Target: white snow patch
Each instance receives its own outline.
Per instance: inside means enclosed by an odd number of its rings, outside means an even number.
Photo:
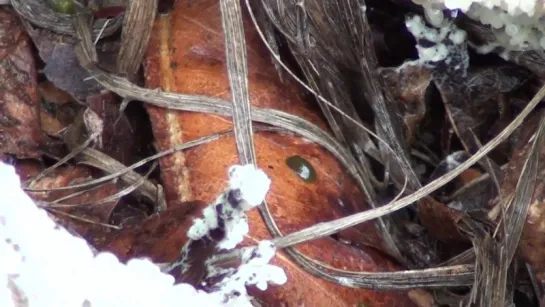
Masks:
[[[515,51],[528,50],[540,50],[545,48],[545,6],[543,1],[531,0],[442,0],[413,0],[413,2],[422,5],[425,10],[427,19],[435,26],[440,17],[429,16],[440,9],[462,10],[466,15],[474,20],[478,21],[484,25],[488,25],[495,30],[496,41],[490,43],[498,43],[503,47],[509,50]]]
[[[195,289],[192,285],[182,284],[174,285],[174,278],[170,275],[162,273],[158,266],[146,259],[132,259],[126,264],[121,263],[114,254],[105,252],[94,255],[92,250],[83,239],[75,237],[62,227],[55,224],[44,211],[36,206],[20,187],[20,182],[13,167],[0,162],[0,192],[2,199],[0,206],[0,277],[4,286],[0,286],[0,306],[15,306],[13,288],[27,301],[29,306],[50,307],[56,306],[79,307],[88,304],[95,307],[132,306],[154,306],[165,307],[185,305],[192,306],[252,306],[244,286],[254,284],[261,289],[266,289],[268,283],[281,284],[285,283],[287,278],[282,269],[268,263],[275,254],[275,247],[268,241],[261,242],[252,254],[245,254],[242,265],[234,274],[221,282],[217,292],[208,293]],[[263,199],[271,182],[261,170],[245,166],[233,168],[230,186],[240,188],[246,200],[252,204],[259,204]],[[203,219],[197,219],[188,234],[191,239],[202,238],[209,228],[217,225],[210,221],[215,216],[211,210],[205,210]],[[240,238],[241,233],[248,233],[248,225],[244,216],[232,226],[233,237]],[[242,295],[225,300],[225,294],[235,289]]]
[[[250,164],[242,166],[236,164],[229,169],[229,187],[232,189],[240,189],[243,199],[247,201],[250,206],[256,206],[262,203],[270,187],[271,181],[263,171]]]
[[[172,276],[162,273],[156,265],[145,259],[134,259],[125,264],[119,262],[116,256],[110,253],[100,253],[95,256],[85,241],[72,235],[63,228],[55,224],[42,209],[38,208],[20,187],[20,183],[13,167],[0,163],[0,192],[2,199],[0,206],[0,276],[3,280],[4,287],[0,288],[0,306],[14,306],[13,293],[8,283],[12,284],[28,303],[28,306],[51,307],[55,306],[80,307],[86,302],[94,307],[127,306],[151,306],[172,307],[184,304],[199,306],[222,306],[218,299],[187,284],[173,286],[174,280]]]

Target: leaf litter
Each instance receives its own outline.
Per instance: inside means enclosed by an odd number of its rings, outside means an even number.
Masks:
[[[143,234],[134,225],[120,231],[107,227],[116,211],[143,210],[142,218],[132,221],[128,216],[125,223],[177,223],[164,214],[193,200],[207,201],[218,192],[213,177],[202,177],[203,183],[195,184],[196,175],[165,175],[164,161],[175,152],[188,157],[228,140],[230,156],[216,166],[220,172],[238,156],[240,162],[260,164],[260,135],[265,134],[283,147],[309,146],[297,141],[279,142],[290,138],[313,142],[324,149],[318,153],[334,157],[360,196],[349,206],[338,196],[326,200],[323,215],[346,205],[351,208],[327,221],[320,215],[303,223],[284,219],[290,214],[297,218],[305,213],[279,213],[270,202],[260,207],[262,216],[250,216],[253,224],[263,223],[258,233],[273,240],[283,251],[278,257],[298,279],[313,274],[317,285],[323,280],[338,284],[326,291],[343,298],[344,287],[392,290],[415,289],[407,294],[415,305],[430,306],[432,298],[417,288],[426,288],[449,305],[501,306],[516,303],[525,283],[532,283],[536,290],[524,292],[536,304],[542,300],[543,266],[540,255],[541,230],[539,162],[543,139],[541,112],[532,113],[545,94],[543,87],[536,93],[545,60],[526,51],[510,56],[511,64],[489,57],[484,65],[463,61],[463,71],[441,62],[433,68],[386,67],[384,55],[376,55],[376,49],[387,48],[393,36],[405,41],[404,16],[412,8],[396,3],[378,4],[373,1],[263,1],[254,3],[224,0],[216,7],[197,1],[203,11],[214,9],[223,36],[218,41],[206,36],[189,51],[218,66],[216,55],[224,56],[216,77],[225,80],[223,94],[185,90],[178,94],[174,85],[161,84],[162,90],[142,88],[139,70],[146,49],[154,48],[161,22],[169,26],[179,4],[175,4],[170,15],[158,16],[153,26],[157,0],[140,7],[135,1],[126,12],[108,21],[91,22],[89,11],[76,5],[74,16],[57,14],[39,1],[19,0],[12,2],[46,65],[55,65],[59,79],[46,68],[43,75],[57,87],[71,93],[77,104],[83,101],[101,115],[107,133],[83,124],[57,125],[47,133],[65,144],[65,157],[53,163],[41,156],[58,157],[43,142],[22,154],[3,146],[2,157],[34,158],[35,171],[23,178],[36,180],[26,188],[31,193],[56,193],[41,204],[48,206],[68,201],[81,209],[108,202],[108,210],[74,212],[54,211],[60,220],[78,220],[87,226],[70,226],[101,249],[114,237],[127,237],[124,248],[139,250],[126,257],[163,255],[168,242],[152,250],[147,243],[156,227]],[[196,118],[206,112],[210,119],[233,120],[234,131],[199,132],[177,144],[155,146],[159,153],[141,161],[129,149],[116,143],[135,137],[126,110],[140,103],[157,114],[192,114]],[[293,89],[307,102],[313,94],[321,114],[315,116],[272,105],[254,106],[255,84],[263,75],[253,75],[252,47],[262,38],[267,48],[257,49],[260,56],[282,79],[274,83]],[[35,184],[65,170],[82,168],[92,180],[72,179],[44,187]],[[173,201],[169,179],[206,189]],[[486,41],[488,29],[461,16],[453,21],[473,36]],[[165,236],[165,242],[175,239],[179,247],[190,216],[188,209],[181,209],[179,225],[172,226],[176,235]],[[99,52],[122,37],[116,64],[105,66]],[[467,153],[467,157],[446,170],[430,175],[455,149]],[[288,299],[311,300],[303,288],[277,288]],[[355,226],[378,218],[367,235],[344,235]],[[366,261],[365,252],[375,255],[375,267],[347,266],[348,261]],[[320,161],[301,155],[315,170],[318,185],[323,186]],[[322,250],[342,249],[346,259],[336,260],[323,258]],[[285,158],[299,155],[294,153],[278,161],[281,172],[302,180],[285,162]],[[87,98],[105,89],[124,99],[106,98],[93,101]],[[452,59],[483,57],[458,47]],[[175,73],[183,58],[158,73]],[[388,27],[373,23],[377,16],[390,18]],[[448,138],[436,129],[425,129],[439,124],[451,132]],[[197,164],[187,164],[190,172],[209,172]],[[144,33],[141,40],[128,42],[129,33]],[[477,179],[461,180],[470,166]],[[158,257],[158,261],[172,261],[177,248],[169,248],[171,257]],[[258,35],[249,40],[244,30],[255,27]],[[40,31],[48,31],[53,43],[40,39]],[[51,56],[61,43],[68,52]],[[155,123],[155,142],[161,141],[160,127]],[[135,23],[134,18],[144,12],[147,22]],[[304,208],[322,200],[302,199]],[[159,174],[148,162],[159,158]],[[237,259],[238,251],[223,255],[223,259]],[[455,190],[441,188],[454,179]],[[262,296],[263,302],[277,302],[273,296]],[[441,234],[442,220],[451,228]],[[421,225],[415,234],[408,225]],[[371,241],[364,239],[372,233],[377,237]],[[148,71],[154,60],[147,56]],[[56,66],[69,58],[68,66]],[[448,144],[449,152],[436,144]],[[291,86],[293,76],[300,84]],[[405,56],[410,57],[412,50],[404,50]],[[259,123],[281,128],[264,128]],[[86,190],[69,193],[78,187]],[[446,289],[458,289],[455,295]],[[123,35],[116,36],[122,26]],[[346,181],[338,189],[346,189]],[[42,117],[39,111],[32,118]]]

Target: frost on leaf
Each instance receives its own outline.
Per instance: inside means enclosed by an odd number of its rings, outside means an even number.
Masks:
[[[451,24],[444,25],[437,29],[428,27],[420,16],[415,16],[407,18],[406,26],[409,31],[415,38],[417,43],[416,47],[419,56],[419,60],[409,64],[422,64],[433,65],[436,63],[444,61],[447,64],[451,64],[451,57],[455,54],[457,49],[466,49],[466,32],[457,28],[455,25]],[[469,64],[469,58],[452,65],[457,69],[465,69]]]
[[[183,247],[179,258],[165,270],[175,275],[181,275],[183,280],[190,280],[194,283],[200,283],[204,280],[219,279],[217,283],[210,286],[211,294],[224,303],[232,303],[241,304],[241,298],[247,297],[246,286],[254,285],[261,290],[267,290],[268,283],[277,284],[284,284],[287,278],[282,268],[269,264],[276,251],[275,247],[270,241],[261,241],[257,247],[245,250],[240,260],[241,265],[236,268],[226,268],[216,267],[211,261],[213,256],[204,262],[193,259],[214,251],[215,252],[232,249],[242,242],[249,230],[246,212],[262,203],[269,189],[271,181],[263,171],[252,165],[234,165],[228,170],[229,180],[228,188],[210,205],[203,210],[202,218],[195,219],[187,234],[190,240]]]
[[[542,50],[545,46],[545,27],[542,21],[545,12],[542,7],[544,2],[535,0],[514,1],[508,0],[413,0],[413,2],[423,6],[427,19],[436,26],[436,22],[443,20],[441,10],[447,9],[455,12],[460,10],[468,17],[491,29],[495,37],[495,41],[491,41],[484,45],[477,48],[479,52],[488,53],[500,46],[507,51],[522,50]]]
[[[261,170],[256,169],[253,165],[244,165],[246,166],[234,165],[229,170],[229,188],[224,191],[217,199],[214,203],[203,210],[203,218],[195,219],[194,223],[188,232],[188,237],[194,240],[198,240],[209,234],[212,231],[221,231],[223,234],[218,244],[219,249],[232,249],[243,240],[244,235],[248,233],[249,229],[245,212],[263,202],[264,198],[270,187],[270,180],[265,173]],[[216,236],[215,240],[219,240]]]

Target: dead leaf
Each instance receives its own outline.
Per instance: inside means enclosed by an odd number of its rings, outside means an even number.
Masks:
[[[468,241],[467,237],[463,234],[461,232],[457,224],[463,213],[450,208],[444,204],[437,201],[430,197],[426,197],[419,201],[418,206],[418,215],[422,223],[434,237],[444,242],[453,243],[453,242],[460,243],[467,243]]]
[[[281,231],[291,231],[311,225],[315,222],[305,220],[305,207],[322,208],[322,221],[330,220],[350,212],[366,209],[363,195],[333,156],[329,154],[319,146],[298,137],[262,132],[255,135],[256,148],[259,164],[274,181],[268,200],[272,213],[287,219]],[[162,87],[167,90],[193,94],[211,95],[229,99],[229,85],[224,64],[223,36],[213,35],[210,31],[216,28],[221,34],[221,22],[218,8],[210,2],[202,1],[188,4],[193,12],[206,11],[208,16],[200,17],[208,23],[208,27],[194,26],[190,28],[184,12],[189,9],[174,11],[171,16],[158,18],[148,53],[146,79],[150,87]],[[162,176],[168,203],[197,199],[207,202],[212,201],[223,190],[226,171],[229,166],[238,163],[233,136],[226,136],[214,142],[166,157],[161,160]],[[251,32],[247,37],[249,45],[250,96],[254,105],[279,109],[303,117],[318,125],[325,126],[316,113],[309,110],[310,106],[300,99],[296,88],[282,84],[278,79],[276,73],[260,55],[261,47],[255,34]],[[163,150],[203,136],[226,130],[232,127],[229,119],[207,114],[171,111],[148,106],[158,150]],[[316,183],[305,182],[288,164],[286,159],[298,155],[316,169]],[[373,238],[364,242],[381,248],[380,241],[371,223],[361,227]],[[301,208],[302,214],[291,214],[292,208]],[[177,32],[167,40],[169,31]],[[172,49],[171,55],[164,53]],[[252,28],[248,22],[245,28]],[[183,78],[189,74],[192,78]]]
[[[430,234],[441,241],[450,243],[454,242],[459,243],[468,242],[467,238],[460,230],[457,224],[462,215],[462,208],[468,208],[475,203],[466,203],[466,201],[474,199],[467,199],[466,194],[460,195],[448,204],[459,206],[455,208],[446,205],[441,200],[448,199],[456,191],[478,177],[481,173],[474,169],[468,169],[455,179],[444,186],[432,195],[438,198],[429,197],[423,198],[418,203],[418,215],[422,223],[429,230]],[[465,161],[468,157],[467,153],[463,151],[457,151],[443,159],[431,175],[429,181],[433,180],[449,172]],[[475,192],[474,188],[468,192]]]
[[[381,68],[380,73],[385,83],[385,87],[392,92],[392,97],[396,98],[396,102],[399,104],[398,108],[404,121],[407,144],[411,144],[414,139],[418,128],[426,113],[426,94],[431,83],[431,73],[429,69],[423,66],[406,65],[398,68]]]
[[[37,93],[37,75],[34,58],[31,50],[30,41],[21,24],[18,17],[6,8],[0,8],[0,115],[0,152],[13,154],[20,158],[37,158],[41,156],[40,147],[44,145],[46,140],[40,126],[39,99]]]
[[[72,215],[78,219],[75,219],[66,215],[56,214],[53,215],[54,219],[62,225],[76,232],[87,239],[92,245],[99,244],[104,236],[104,232],[111,231],[104,227],[93,223],[101,223],[108,224],[113,210],[117,205],[117,200],[95,205],[93,203],[116,193],[121,189],[114,183],[107,183],[96,188],[91,189],[77,196],[64,200],[60,201],[60,204],[69,204],[74,206],[62,208],[54,208],[62,213]],[[65,165],[57,168],[41,179],[32,182],[28,188],[39,189],[46,189],[62,187],[86,181],[92,179],[92,170],[85,166],[77,166]],[[38,203],[53,202],[75,192],[74,190],[59,191],[28,192],[29,196]],[[15,165],[17,172],[23,181],[33,177],[40,173],[44,168],[38,163],[30,161],[22,161]],[[91,222],[85,222],[81,220],[84,219]]]
[[[344,216],[348,213],[366,209],[365,198],[352,179],[333,156],[319,146],[296,136],[265,132],[258,132],[254,136],[258,164],[273,181],[267,199],[272,215],[283,233],[288,233],[321,222]],[[145,66],[147,86],[153,88],[161,88],[166,91],[213,96],[230,100],[230,92],[225,63],[224,41],[221,24],[220,10],[217,1],[191,1],[177,1],[171,16],[160,16],[156,21],[150,42]],[[182,202],[197,199],[208,203],[212,201],[223,191],[228,167],[238,162],[234,137],[226,136],[215,141],[161,159],[161,174],[169,206],[177,206]],[[247,42],[250,97],[252,105],[277,109],[300,116],[320,126],[326,127],[320,117],[299,95],[296,86],[281,83],[249,20],[245,15],[244,22]],[[278,290],[281,295],[272,304],[280,301],[291,304],[315,305],[321,296],[333,305],[341,306],[369,300],[378,305],[412,305],[404,293],[393,295],[391,293],[341,287],[311,276],[282,254],[275,259],[292,277],[289,282],[296,290]],[[188,112],[171,111],[151,106],[147,106],[151,118],[157,150],[164,150],[194,139],[232,128],[230,119],[212,115]],[[333,266],[350,267],[349,263],[343,264],[344,252],[348,248],[347,261],[358,261],[354,268],[382,270],[392,269],[391,264],[380,255],[381,262],[366,261],[375,250],[365,247],[362,251],[340,245],[329,238],[305,244],[311,247],[302,250],[309,253],[311,257],[325,257],[324,261]],[[359,242],[382,249],[383,244],[373,223],[367,223],[357,228],[349,237]],[[245,244],[253,244],[270,236],[258,212],[253,210],[249,216],[251,230]],[[310,181],[297,170],[292,169],[287,160],[295,155],[300,162],[311,164],[315,171],[315,180]]]
[[[94,246],[100,250],[106,250],[115,253],[121,261],[126,261],[132,258],[145,256],[150,258],[157,263],[164,263],[173,261],[179,256],[181,248],[187,240],[187,233],[193,222],[193,218],[200,217],[204,208],[208,204],[198,201],[193,202],[186,202],[175,207],[171,207],[166,211],[150,217],[143,222],[126,225],[121,231],[114,231],[103,234],[104,239],[100,245]]]
[[[529,73],[526,69],[513,65],[505,65],[485,68],[469,69],[469,57],[466,44],[461,44],[452,49],[448,64],[442,62],[432,69],[433,80],[442,97],[446,112],[454,130],[468,153],[474,153],[480,148],[480,144],[487,141],[486,137],[491,137],[495,135],[489,135],[489,129],[504,116],[501,110],[506,107],[500,105],[505,102],[503,96],[520,87],[529,77]],[[490,159],[487,163],[493,163]]]
[[[68,103],[73,102],[73,98],[66,92],[57,88],[52,82],[48,81],[42,81],[38,86],[38,92],[40,97],[44,100],[49,103],[58,104],[64,104]]]
[[[51,136],[55,136],[59,134],[65,127],[60,121],[50,115],[50,114],[43,110],[40,110],[40,117],[41,127],[44,132]]]

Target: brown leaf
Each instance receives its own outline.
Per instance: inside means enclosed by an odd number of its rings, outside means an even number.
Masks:
[[[458,221],[463,214],[462,213],[452,209],[430,197],[427,197],[420,200],[418,204],[418,215],[423,225],[425,225],[431,234],[438,239],[445,242],[455,242],[459,243],[468,241],[467,237],[463,235],[457,225]]]
[[[43,81],[38,86],[38,92],[40,97],[44,100],[49,103],[60,104],[65,104],[73,101],[73,98],[66,92],[57,88],[54,84],[49,81]]]
[[[54,208],[62,213],[69,214],[80,219],[75,219],[63,214],[55,214],[55,220],[67,228],[75,231],[88,240],[92,245],[99,244],[102,240],[104,232],[108,231],[105,227],[95,224],[82,221],[81,219],[99,223],[109,223],[110,216],[118,201],[111,201],[95,205],[93,203],[116,193],[120,190],[114,183],[107,183],[97,188],[92,189],[72,198],[59,202],[62,204],[73,204],[76,206],[63,208]],[[62,187],[86,181],[92,179],[92,173],[90,168],[83,166],[75,166],[65,165],[54,170],[43,178],[32,182],[27,188],[40,189],[46,189]],[[26,180],[40,173],[44,168],[37,163],[28,161],[19,162],[15,167],[22,180]],[[59,191],[29,192],[29,196],[35,201],[40,202],[50,202],[74,193],[74,190]]]
[[[37,92],[37,75],[29,39],[20,23],[19,18],[8,9],[0,8],[0,115],[0,152],[13,154],[21,158],[37,158],[41,156],[40,148],[46,140],[40,126],[39,103]]]
[[[215,29],[221,33],[220,9],[206,0],[188,3],[181,1],[190,7],[181,11],[179,3],[171,16],[158,18],[148,52],[146,79],[149,87],[161,87],[166,90],[191,94],[198,94],[229,98],[229,85],[226,72],[222,36],[213,35],[211,31]],[[297,137],[264,132],[255,134],[256,148],[259,164],[274,180],[268,200],[273,211],[280,207],[288,208],[301,207],[311,204],[313,208],[324,207],[323,220],[328,220],[350,211],[359,211],[368,207],[361,201],[365,198],[334,157],[317,145]],[[195,199],[210,202],[223,190],[227,167],[238,162],[233,136],[226,136],[214,142],[166,157],[160,160],[167,199],[170,203]],[[296,87],[282,84],[277,77],[276,72],[262,57],[263,47],[254,31],[247,33],[249,59],[250,97],[254,106],[274,108],[300,116],[325,128],[324,123],[305,101],[301,100]],[[158,150],[164,150],[191,140],[231,128],[231,120],[213,115],[188,112],[168,111],[148,105]],[[299,156],[315,168],[317,181],[313,183],[307,182],[290,168],[286,160],[294,156]],[[206,22],[206,27],[192,24],[185,17],[205,10],[207,15],[200,18]],[[300,221],[294,223],[300,228],[314,224],[301,217],[286,215]],[[368,224],[365,232],[374,233],[370,229]],[[246,22],[246,29],[253,27]],[[282,231],[293,231],[293,227]],[[368,243],[378,241],[376,237]]]
[[[272,214],[282,232],[286,233],[367,208],[364,195],[335,158],[319,146],[295,136],[258,131],[254,138],[258,164],[273,181],[267,200]],[[155,24],[147,55],[146,66],[147,87],[159,87],[166,91],[213,96],[230,100],[230,90],[226,72],[224,44],[218,1],[184,1],[177,2],[171,15],[159,17]],[[227,169],[238,161],[234,137],[226,136],[216,141],[162,158],[160,162],[162,178],[169,206],[176,207],[182,202],[197,199],[211,203],[225,187]],[[245,15],[244,24],[248,48],[248,63],[250,98],[253,106],[278,109],[304,118],[320,126],[326,127],[319,115],[301,98],[295,86],[281,83],[249,20]],[[288,272],[290,290],[279,289],[272,305],[278,302],[293,304],[317,305],[321,297],[332,305],[341,306],[367,301],[382,305],[412,305],[405,295],[341,287],[311,276],[281,253],[275,261]],[[230,119],[212,115],[188,112],[171,111],[147,105],[151,120],[158,150],[164,150],[194,139],[232,128]],[[313,257],[322,257],[330,265],[345,268],[373,270],[389,270],[393,265],[369,247],[361,251],[327,239],[305,244],[302,251]],[[346,234],[353,240],[382,249],[383,244],[372,222],[367,223]],[[251,230],[245,244],[252,244],[270,236],[258,212],[253,210],[249,216]],[[313,180],[292,169],[294,160],[302,166],[310,165],[315,171]],[[377,262],[371,261],[371,254],[378,256]],[[352,268],[351,260],[356,262]]]
[[[65,127],[59,120],[55,118],[45,111],[44,110],[40,110],[40,121],[42,130],[49,135],[52,136],[58,135],[58,133],[62,131]]]
[[[481,203],[476,201],[481,199],[470,198],[467,194],[481,192],[481,190],[471,189],[460,195],[451,198],[451,195],[482,174],[477,170],[470,168],[437,191],[433,194],[439,201],[431,197],[422,198],[418,203],[417,211],[422,224],[426,226],[431,234],[439,240],[450,243],[460,243],[468,241],[467,237],[461,232],[457,225],[459,220],[467,209],[471,207],[478,207]],[[467,159],[467,153],[463,151],[458,151],[451,154],[441,161],[429,178],[430,181],[435,179],[451,171]],[[441,201],[445,199],[452,199],[447,205]],[[490,188],[489,181],[486,185],[481,185],[478,187]]]
[[[322,208],[321,221],[330,220],[345,213],[367,208],[362,201],[364,197],[334,157],[321,148],[298,137],[268,133],[255,133],[255,143],[259,164],[274,180],[268,200],[273,213],[294,221],[285,223],[282,231],[293,231],[316,223],[305,218],[305,207]],[[223,37],[211,34],[212,28],[221,32],[219,8],[204,0],[188,4],[190,8],[175,10],[171,17],[159,18],[150,46],[147,64],[147,80],[150,87],[162,86],[166,90],[194,94],[203,94],[229,98],[229,85],[224,64]],[[224,187],[225,174],[229,166],[238,163],[233,136],[227,136],[213,142],[161,159],[162,177],[168,202],[198,199],[207,202],[214,200]],[[282,84],[277,78],[275,70],[266,62],[262,61],[261,48],[253,31],[246,36],[249,43],[249,54],[250,94],[253,105],[278,109],[303,117],[321,126],[326,126],[299,96],[295,87]],[[231,120],[212,115],[184,112],[175,112],[153,107],[148,107],[152,122],[158,150],[164,150],[191,140],[231,128]],[[316,169],[316,183],[307,182],[288,166],[286,159],[298,155]],[[183,14],[192,14],[206,10],[208,16],[199,17],[206,22],[207,27],[197,26],[187,20]],[[376,235],[366,243],[381,246],[372,225],[368,224],[364,229],[366,233]],[[301,208],[301,215],[294,212],[274,213],[280,210],[296,210],[291,208]],[[170,43],[173,54],[165,54],[163,50]],[[175,32],[168,41],[165,37],[170,31]],[[246,24],[246,29],[251,28],[251,24]]]
[[[137,223],[126,226],[121,231],[114,231],[104,234],[104,239],[101,245],[95,246],[98,250],[107,250],[114,253],[123,261],[136,257],[150,257],[153,261],[158,263],[174,261],[179,255],[181,247],[187,242],[187,233],[193,222],[193,217],[200,217],[206,204],[199,201],[193,202],[186,202],[175,207],[171,207],[166,211],[150,217],[141,223]]]
[[[391,96],[395,97],[399,105],[398,107],[405,124],[406,135],[406,139],[409,145],[414,138],[418,128],[426,113],[426,102],[425,97],[432,79],[429,69],[423,66],[410,65],[406,65],[399,68],[380,68],[381,75],[384,79],[386,89],[393,91]]]

